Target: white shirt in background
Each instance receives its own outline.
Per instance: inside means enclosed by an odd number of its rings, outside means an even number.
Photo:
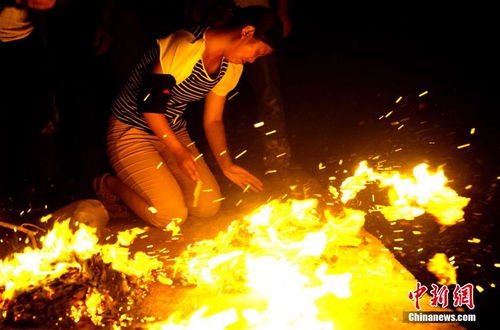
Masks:
[[[7,42],[21,39],[25,38],[30,35],[33,30],[33,25],[29,18],[28,8],[24,7],[22,8],[10,7],[5,7],[2,9],[0,9],[0,42]]]

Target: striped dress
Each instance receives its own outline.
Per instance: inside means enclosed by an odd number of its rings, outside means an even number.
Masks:
[[[182,82],[177,82],[176,86],[171,90],[171,96],[164,109],[164,114],[174,132],[186,127],[186,122],[182,115],[187,107],[188,103],[196,101],[202,100],[219,81],[224,75],[227,69],[228,64],[227,60],[223,58],[217,77],[211,78],[206,71],[203,64],[202,59],[198,60],[194,66],[190,75]],[[126,83],[112,105],[112,114],[120,121],[154,135],[138,108],[138,100],[144,79],[152,70],[159,57],[159,46],[155,43],[152,47],[145,52],[137,65],[132,71]]]

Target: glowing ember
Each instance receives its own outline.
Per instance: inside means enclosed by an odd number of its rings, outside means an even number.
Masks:
[[[106,298],[95,289],[88,293],[87,298],[85,302],[86,311],[95,325],[102,325],[102,315],[104,311],[104,307],[103,300]]]
[[[429,261],[426,268],[438,278],[438,284],[445,285],[457,284],[457,279],[456,268],[450,263],[448,259],[444,253],[436,253]]]

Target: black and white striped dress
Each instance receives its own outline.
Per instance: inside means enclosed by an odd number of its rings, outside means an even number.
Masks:
[[[169,101],[165,106],[165,115],[171,127],[174,132],[186,127],[186,122],[183,115],[188,103],[203,99],[225,74],[228,64],[227,60],[223,58],[219,72],[216,78],[211,79],[205,69],[201,57],[194,66],[190,75],[183,81],[177,84],[171,91],[171,97]],[[125,85],[112,105],[112,114],[119,120],[127,124],[131,125],[151,134],[153,134],[147,123],[138,109],[138,99],[143,81],[145,76],[152,71],[153,67],[159,58],[159,47],[155,42],[155,45],[145,52],[137,65],[132,71]]]

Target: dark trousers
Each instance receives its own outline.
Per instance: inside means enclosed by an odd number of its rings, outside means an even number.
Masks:
[[[267,169],[276,170],[280,170],[287,169],[290,165],[291,152],[287,137],[285,119],[283,99],[281,92],[280,79],[275,56],[272,54],[260,58],[246,68],[246,74],[257,98],[258,111],[259,119],[264,122],[265,131],[269,133],[276,131],[268,135],[264,135],[264,143],[265,147],[264,154],[264,163]]]
[[[38,189],[47,184],[47,180],[55,172],[53,138],[45,128],[49,122],[54,120],[55,112],[49,74],[48,57],[44,42],[38,33],[34,32],[29,36],[23,39],[4,43],[0,43],[0,201],[5,202],[7,196],[18,205],[27,205],[27,199]]]

